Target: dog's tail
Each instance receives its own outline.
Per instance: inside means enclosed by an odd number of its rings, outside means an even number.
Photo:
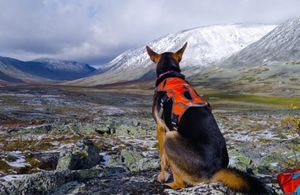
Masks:
[[[229,187],[232,191],[245,193],[248,194],[274,194],[268,190],[265,186],[264,184],[254,177],[251,176],[239,170],[232,168],[222,168],[213,175],[211,179],[213,181],[220,182]]]

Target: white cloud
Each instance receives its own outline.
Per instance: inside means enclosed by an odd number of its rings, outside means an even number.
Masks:
[[[203,25],[226,23],[278,23],[290,17],[300,17],[299,9],[300,5],[300,0],[191,0],[187,1],[177,0],[89,0],[82,1],[78,0],[0,0],[0,55],[14,57],[22,59],[29,59],[41,57],[48,57],[77,60],[94,64],[101,63],[112,58],[124,50],[129,48],[141,46],[152,40],[168,33]]]

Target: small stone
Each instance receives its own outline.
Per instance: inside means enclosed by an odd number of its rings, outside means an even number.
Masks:
[[[133,126],[137,127],[140,126],[140,122],[137,120],[133,120],[132,122]]]

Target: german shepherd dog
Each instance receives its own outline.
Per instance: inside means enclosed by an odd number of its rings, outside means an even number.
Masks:
[[[167,52],[160,54],[153,51],[150,47],[146,46],[147,52],[151,59],[156,65],[156,89],[153,99],[153,105],[152,110],[153,116],[157,124],[157,136],[159,147],[161,171],[158,177],[158,181],[163,183],[167,181],[167,170],[169,166],[173,176],[173,182],[165,184],[173,189],[180,189],[189,185],[193,186],[201,182],[220,182],[224,184],[234,191],[250,194],[270,194],[269,190],[257,179],[243,172],[233,168],[228,168],[229,159],[224,137],[221,133],[214,117],[207,103],[201,106],[191,106],[186,109],[180,120],[175,128],[172,124],[172,117],[174,98],[170,98],[164,101],[166,92],[157,90],[157,88],[161,83],[170,78],[180,78],[185,81],[184,75],[181,74],[179,63],[186,48],[187,44],[186,42],[183,47],[176,52]]]

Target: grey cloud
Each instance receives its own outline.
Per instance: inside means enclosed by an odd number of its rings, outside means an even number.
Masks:
[[[296,0],[191,0],[187,1],[177,0],[89,0],[82,1],[76,0],[12,0],[8,1],[0,0],[0,55],[6,55],[22,59],[28,59],[42,57],[48,57],[78,60],[94,64],[99,64],[111,59],[124,50],[141,46],[150,41],[166,34],[203,25],[233,23],[278,23],[291,17],[300,17],[300,1]]]

